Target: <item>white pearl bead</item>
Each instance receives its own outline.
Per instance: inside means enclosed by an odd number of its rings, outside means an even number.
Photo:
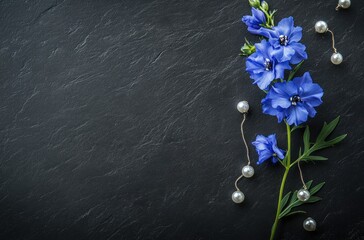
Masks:
[[[326,22],[322,21],[317,21],[315,25],[315,31],[318,33],[324,33],[328,30],[328,26]]]
[[[346,9],[350,7],[351,3],[351,1],[349,0],[339,0],[338,5],[342,8]]]
[[[315,231],[316,229],[316,225],[317,227],[316,221],[310,217],[306,219],[305,219],[303,223],[303,228],[307,231]]]
[[[297,197],[299,201],[305,202],[306,201],[310,198],[310,194],[308,190],[304,189],[300,189],[297,193]]]
[[[341,64],[343,60],[343,56],[339,53],[333,53],[331,57],[331,62],[336,65],[337,65]]]
[[[240,101],[237,105],[237,110],[241,113],[247,113],[249,109],[249,105],[247,101]]]
[[[252,166],[248,165],[246,167],[245,165],[242,169],[242,175],[247,178],[251,178],[254,174],[254,168]]]
[[[238,203],[242,203],[244,201],[245,197],[245,195],[240,191],[239,190],[235,191],[232,195],[232,198],[233,202]]]

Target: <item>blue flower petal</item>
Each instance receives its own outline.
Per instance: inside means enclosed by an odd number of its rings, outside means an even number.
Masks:
[[[307,121],[308,116],[308,112],[300,103],[296,105],[298,106],[292,106],[288,109],[287,114],[287,121],[289,125],[293,125],[297,126]]]
[[[291,31],[291,33],[289,37],[289,39],[290,43],[297,42],[299,42],[301,40],[302,36],[302,28],[300,27],[294,27]]]
[[[291,43],[290,46],[294,49],[295,53],[292,57],[290,61],[293,64],[297,64],[303,60],[307,59],[308,57],[306,51],[305,53],[306,48],[303,44],[299,43]]]
[[[287,120],[288,124],[293,125],[299,125],[307,121],[308,116],[313,117],[316,115],[316,110],[313,108],[318,106],[322,103],[323,89],[317,84],[312,82],[310,74],[306,72],[302,77],[297,77],[290,81],[286,81],[279,83],[275,83],[270,89],[266,96],[262,101],[262,108],[264,113],[277,117],[279,122],[283,119]]]
[[[268,89],[271,83],[275,79],[280,79],[284,77],[284,71],[291,68],[288,61],[284,62],[280,62],[275,58],[274,53],[273,47],[265,40],[263,40],[259,43],[255,44],[256,52],[251,55],[247,58],[246,65],[246,71],[250,74],[250,78],[254,80],[253,84],[257,84],[260,89],[264,90]]]
[[[265,151],[261,151],[259,154],[259,156],[257,164],[260,164],[264,162],[270,158],[272,158],[272,153],[268,150],[263,150]]]
[[[243,16],[242,21],[247,25],[248,29],[249,32],[253,34],[262,35],[261,32],[265,35],[262,25],[266,24],[266,18],[264,13],[260,10],[253,8],[252,9],[252,14],[251,16],[247,15],[248,16]]]
[[[267,137],[260,135],[257,136],[255,141],[252,143],[255,147],[259,157],[258,160],[257,164],[260,164],[270,159],[271,159],[273,163],[276,163],[279,159],[277,158],[283,159],[284,157],[284,151],[278,148],[277,143],[276,136],[277,135],[273,134]]]
[[[276,53],[274,54],[279,62],[290,61],[291,64],[296,64],[305,59],[307,59],[307,54],[305,51],[305,45],[298,43],[302,37],[302,27],[294,27],[294,22],[292,17],[282,19],[277,26],[273,27],[271,31],[267,32],[265,31],[268,36],[269,42],[273,47]],[[287,37],[287,41],[284,43],[281,42],[280,38],[282,35]]]
[[[282,35],[290,36],[291,32],[291,28],[292,29],[294,28],[294,24],[293,17],[291,16],[287,18],[283,18],[278,24],[277,27],[275,27],[273,28],[279,30],[281,36]]]

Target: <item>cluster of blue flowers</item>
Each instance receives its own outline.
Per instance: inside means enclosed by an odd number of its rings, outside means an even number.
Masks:
[[[307,72],[301,77],[296,77],[291,80],[285,80],[285,70],[291,70],[293,65],[300,63],[307,58],[306,47],[300,41],[302,37],[302,28],[294,25],[293,17],[284,18],[275,26],[270,27],[267,23],[270,17],[264,9],[252,7],[252,16],[243,16],[242,20],[247,26],[250,33],[264,37],[261,42],[255,44],[253,49],[246,61],[246,70],[249,74],[254,84],[267,93],[266,97],[262,100],[263,113],[278,117],[278,122],[285,120],[287,124],[297,126],[307,121],[308,117],[314,117],[316,113],[315,107],[319,106],[322,102],[323,91],[321,87],[313,82],[309,73]],[[284,157],[284,151],[278,148],[276,139],[274,134],[267,137],[258,135],[253,145],[255,146],[259,156],[259,164],[269,159],[276,162]]]

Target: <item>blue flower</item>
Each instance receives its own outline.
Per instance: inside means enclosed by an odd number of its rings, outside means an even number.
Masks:
[[[259,157],[257,164],[260,164],[269,159],[271,159],[273,163],[275,163],[284,158],[285,151],[279,148],[278,149],[277,143],[276,136],[277,135],[273,134],[267,137],[260,135],[257,136],[255,141],[252,143],[255,147]]]
[[[316,113],[315,107],[319,106],[322,102],[321,98],[323,95],[323,89],[317,84],[313,83],[310,75],[307,71],[302,77],[297,77],[290,81],[274,84],[266,96],[262,101],[263,107],[263,112],[270,115],[277,116],[279,123],[285,118],[289,125],[299,125],[307,121],[308,116],[314,117]]]
[[[262,40],[261,43],[255,44],[256,52],[251,55],[247,58],[246,65],[246,71],[250,74],[250,78],[254,80],[253,84],[257,84],[260,89],[266,90],[270,84],[274,79],[284,79],[284,70],[291,69],[288,61],[284,62],[280,62],[275,58],[274,53],[274,49],[266,40]]]
[[[271,29],[262,29],[263,33],[260,34],[265,35],[269,35],[269,41],[270,43],[276,51],[275,54],[279,61],[289,61],[293,64],[296,64],[305,59],[307,59],[307,53],[305,52],[306,48],[303,44],[299,43],[302,37],[302,27],[294,27],[294,22],[293,17],[283,18],[277,25]]]
[[[249,15],[243,16],[242,20],[248,27],[248,31],[253,34],[256,34],[261,35],[261,31],[262,25],[265,25],[266,23],[266,18],[264,13],[260,10],[253,8],[252,9],[252,16]]]

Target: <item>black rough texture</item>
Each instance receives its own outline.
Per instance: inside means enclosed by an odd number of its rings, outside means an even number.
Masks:
[[[257,167],[254,179],[242,181],[240,185],[246,195],[246,202],[240,206],[232,203],[230,198],[235,178],[239,175],[245,154],[238,127],[242,117],[235,109],[237,101],[247,99],[252,107],[247,122],[247,138],[250,143],[257,134],[278,133],[280,146],[285,147],[285,126],[277,124],[276,118],[261,113],[260,101],[264,95],[252,84],[245,70],[244,60],[238,55],[245,36],[254,42],[258,39],[248,33],[241,20],[242,15],[251,13],[247,1],[196,0],[54,1],[18,1],[0,1],[0,134],[0,239],[110,239],[267,239],[274,217],[279,183],[283,172],[281,167],[268,164]],[[303,27],[303,40],[309,55],[300,72],[309,71],[313,78],[325,89],[324,104],[318,108],[318,116],[309,122],[314,136],[323,123],[341,114],[342,120],[335,134],[348,133],[348,138],[337,147],[322,151],[322,155],[329,157],[329,161],[315,164],[304,164],[303,169],[306,179],[327,182],[320,194],[324,201],[305,207],[309,214],[287,218],[278,230],[278,239],[364,239],[364,221],[363,100],[364,0],[354,0],[349,10],[335,11],[336,0],[280,0],[270,2],[271,8],[279,9],[276,20],[293,15],[296,24]],[[346,60],[337,67],[330,63],[330,34],[319,35],[314,32],[313,25],[319,19],[326,20],[336,35],[337,47]],[[311,233],[303,231],[302,222],[307,215],[315,218],[318,223],[318,231]],[[287,190],[301,187],[297,171],[293,170],[289,176]],[[293,139],[298,143],[301,135],[297,132]]]

